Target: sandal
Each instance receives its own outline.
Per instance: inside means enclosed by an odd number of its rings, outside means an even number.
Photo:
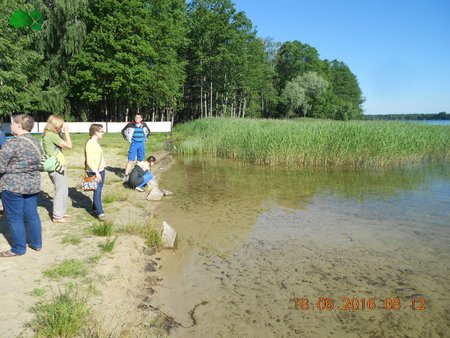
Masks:
[[[70,223],[70,220],[67,218],[53,218],[52,221],[54,223]]]
[[[35,251],[39,251],[43,248],[36,248],[29,245],[28,246],[29,248]]]
[[[20,256],[14,253],[10,250],[7,251],[1,252],[0,253],[0,257],[11,257]]]
[[[63,215],[63,218],[68,218],[66,219],[72,218],[72,215],[67,213]]]

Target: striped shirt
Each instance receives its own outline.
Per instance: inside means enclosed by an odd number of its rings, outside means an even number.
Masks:
[[[144,131],[142,125],[141,127],[137,127],[135,126],[132,138],[132,142],[144,142],[145,140],[145,136]]]

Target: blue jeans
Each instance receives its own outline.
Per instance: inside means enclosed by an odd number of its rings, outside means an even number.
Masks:
[[[128,161],[136,161],[136,157],[138,161],[143,161],[145,156],[145,142],[132,142],[129,149],[128,156]]]
[[[40,249],[42,246],[41,221],[37,211],[38,197],[38,193],[34,194],[23,194],[7,191],[3,191],[1,197],[6,217],[9,223],[12,243],[11,252],[18,255],[22,255],[26,253],[27,242],[33,249]]]
[[[148,183],[153,177],[152,173],[149,171],[145,173],[143,177],[144,181],[136,187],[141,188],[148,184]]]
[[[105,170],[103,170],[99,172],[101,177],[101,182],[98,182],[96,191],[95,189],[94,191],[93,200],[93,210],[96,215],[100,215],[104,213],[102,205],[102,197],[101,197],[103,185],[104,185],[105,177]],[[95,175],[95,173],[91,171],[87,171],[87,176],[91,177]]]

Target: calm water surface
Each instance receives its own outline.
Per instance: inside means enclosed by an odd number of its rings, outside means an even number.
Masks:
[[[450,331],[450,165],[425,165],[405,170],[394,170],[387,172],[337,172],[271,169],[234,164],[224,160],[205,160],[181,158],[164,176],[161,185],[177,194],[161,201],[161,216],[179,232],[179,243],[177,251],[163,251],[161,288],[154,299],[158,306],[182,325],[172,332],[173,337],[286,337],[294,336],[315,337],[446,337]]]

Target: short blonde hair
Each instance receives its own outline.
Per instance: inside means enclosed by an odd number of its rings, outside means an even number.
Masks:
[[[47,123],[44,129],[44,132],[50,132],[59,133],[61,130],[64,124],[64,118],[58,115],[50,115],[47,120]]]

